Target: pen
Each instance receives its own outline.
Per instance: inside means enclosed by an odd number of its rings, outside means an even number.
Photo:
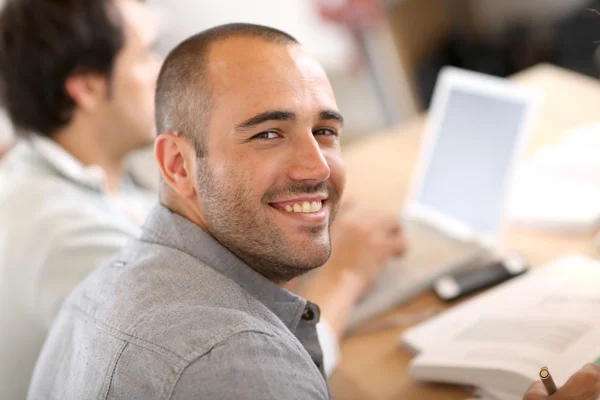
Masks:
[[[541,368],[539,375],[548,393],[548,395],[550,395],[554,394],[557,390],[557,388],[551,374],[546,366],[545,366]]]

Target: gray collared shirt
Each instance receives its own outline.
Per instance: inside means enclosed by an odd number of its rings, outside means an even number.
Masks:
[[[109,262],[89,275],[64,302],[41,353],[30,387],[28,399],[329,399],[329,393],[322,369],[322,356],[315,327],[319,319],[318,307],[265,279],[195,224],[161,206],[156,206],[145,225],[141,240],[134,240]]]

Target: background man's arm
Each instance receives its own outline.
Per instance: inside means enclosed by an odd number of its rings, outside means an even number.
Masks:
[[[390,258],[401,256],[405,249],[405,243],[399,220],[396,215],[376,211],[347,204],[340,212],[332,227],[332,254],[327,263],[317,270],[312,278],[300,292],[303,297],[319,306],[321,310],[321,322],[319,328],[319,336],[324,353],[325,367],[328,374],[332,372],[339,357],[337,342],[344,334],[351,314],[357,302],[373,285],[385,268]]]

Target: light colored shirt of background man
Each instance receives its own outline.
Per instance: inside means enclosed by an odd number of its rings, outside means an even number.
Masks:
[[[138,186],[125,167],[125,158],[132,151],[152,143],[154,138],[153,115],[153,94],[160,64],[150,49],[155,35],[145,9],[136,1],[89,1],[8,0],[0,13],[0,78],[2,82],[2,103],[17,131],[26,133],[0,163],[0,399],[24,399],[37,357],[51,323],[63,299],[80,280],[124,245],[130,238],[139,236],[141,223],[158,196]]]

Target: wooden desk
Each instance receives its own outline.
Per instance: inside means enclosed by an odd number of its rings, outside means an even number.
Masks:
[[[341,344],[342,362],[330,380],[332,392],[337,399],[383,400],[392,399],[444,400],[464,399],[468,394],[457,387],[441,385],[424,385],[413,382],[407,377],[407,369],[411,356],[397,345],[402,329],[398,328],[348,338]],[[424,116],[412,121],[395,132],[381,133],[352,144],[343,151],[348,177],[346,195],[381,209],[396,211],[404,200],[424,127]],[[533,148],[555,141],[566,130],[582,124],[600,121],[600,82],[583,76],[548,65],[539,65],[514,77],[516,81],[539,90],[546,96],[534,129]],[[538,265],[570,251],[579,251],[592,256],[597,255],[592,236],[575,237],[521,230],[509,229],[502,241],[502,249],[522,252],[533,265]],[[386,318],[393,314],[404,313],[433,306],[445,306],[430,291],[381,317]]]

